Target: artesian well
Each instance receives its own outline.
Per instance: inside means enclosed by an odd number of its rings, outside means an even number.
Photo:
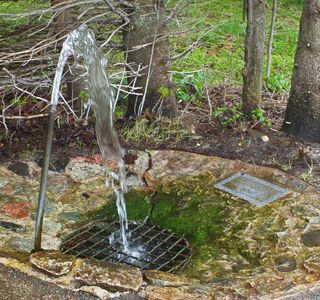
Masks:
[[[76,230],[88,223],[108,218],[111,222],[118,220],[113,191],[105,189],[103,168],[92,158],[87,157],[72,159],[63,173],[49,172],[48,193],[43,230],[43,248],[51,251],[30,255],[33,245],[33,235],[40,170],[33,162],[24,162],[29,172],[21,176],[1,165],[0,181],[1,191],[0,224],[2,263],[17,268],[30,275],[54,282],[71,289],[84,289],[96,294],[102,289],[106,293],[135,293],[143,297],[178,293],[190,298],[210,299],[213,294],[218,300],[231,294],[235,297],[248,296],[263,299],[274,298],[314,288],[318,285],[320,269],[320,201],[319,192],[304,182],[276,170],[224,159],[174,151],[151,151],[152,167],[148,172],[150,156],[145,152],[131,152],[127,181],[131,189],[126,195],[128,216],[131,221],[143,221],[149,215],[151,224],[167,230],[188,241],[192,255],[186,266],[174,275],[166,272],[144,271],[144,276],[138,268],[124,267],[112,274],[108,265],[83,258],[77,258],[68,255],[57,258],[62,242]],[[238,172],[243,172],[284,188],[289,191],[285,196],[261,207],[217,189],[216,184]],[[59,265],[59,261],[65,262],[62,272],[49,275],[53,266]],[[130,272],[132,285],[119,279],[126,270]],[[113,279],[106,282],[104,273],[116,275]],[[154,205],[151,217],[149,210]],[[145,178],[147,186],[141,176]]]

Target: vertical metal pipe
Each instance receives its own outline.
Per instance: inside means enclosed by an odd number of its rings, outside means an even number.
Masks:
[[[54,124],[56,112],[56,106],[51,104],[49,115],[49,122],[47,131],[46,142],[42,170],[41,175],[39,195],[38,202],[38,207],[36,221],[35,230],[35,234],[34,251],[41,251],[41,240],[42,232],[43,218],[45,202],[45,197],[46,193],[49,165],[50,160],[52,143],[54,128]]]

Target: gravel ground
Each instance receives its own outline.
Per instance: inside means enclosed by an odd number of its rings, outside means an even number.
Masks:
[[[25,274],[13,269],[0,264],[0,299],[3,300],[62,300],[92,300],[99,299],[95,297],[95,296],[81,292],[76,292],[64,289],[56,285]]]

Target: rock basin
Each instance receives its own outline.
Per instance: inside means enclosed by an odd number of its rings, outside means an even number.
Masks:
[[[185,236],[192,246],[193,255],[188,266],[177,275],[149,271],[144,274],[135,269],[127,269],[134,279],[131,287],[120,280],[110,283],[103,274],[113,274],[107,265],[97,267],[95,261],[85,261],[69,257],[64,260],[52,250],[58,250],[62,239],[82,224],[95,219],[108,218],[114,221],[117,217],[112,191],[104,188],[103,170],[96,161],[81,158],[71,160],[64,173],[50,172],[43,235],[43,248],[51,251],[42,253],[39,257],[29,254],[33,247],[33,234],[37,202],[40,168],[32,162],[23,162],[23,172],[17,171],[17,167],[0,166],[0,211],[1,263],[26,273],[77,291],[82,290],[104,299],[130,294],[149,299],[218,299],[234,298],[271,299],[284,297],[312,287],[316,289],[320,279],[320,249],[319,245],[320,219],[320,193],[304,182],[274,169],[256,166],[241,162],[176,151],[153,151],[149,153],[137,152],[132,154],[133,159],[128,166],[128,173],[133,186],[126,196],[129,219],[142,220],[148,215],[152,203],[154,207],[151,219],[153,223]],[[245,201],[216,189],[214,184],[238,171],[242,171],[286,188],[290,191],[288,195],[263,207],[257,207]],[[126,269],[121,267],[115,271],[125,275]],[[90,270],[90,266],[99,271],[98,275]],[[157,195],[150,198],[155,190]],[[150,157],[153,163],[150,169]]]

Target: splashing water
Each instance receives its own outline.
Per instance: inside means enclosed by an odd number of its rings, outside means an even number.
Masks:
[[[58,103],[59,95],[59,89],[65,63],[69,56],[73,55],[77,63],[81,60],[86,69],[86,83],[88,90],[90,100],[92,103],[96,119],[96,134],[98,144],[106,165],[107,160],[113,160],[117,161],[118,167],[118,172],[112,172],[106,166],[106,186],[109,187],[110,183],[115,192],[117,198],[116,202],[118,211],[120,226],[121,238],[125,250],[128,250],[128,243],[126,233],[128,229],[128,225],[124,194],[127,190],[125,179],[126,178],[125,165],[123,159],[124,152],[119,143],[118,137],[113,127],[112,115],[115,108],[115,98],[106,72],[107,66],[107,62],[102,52],[97,46],[95,40],[94,33],[84,25],[78,29],[69,34],[63,44],[55,76],[52,93],[51,104],[54,109]]]

